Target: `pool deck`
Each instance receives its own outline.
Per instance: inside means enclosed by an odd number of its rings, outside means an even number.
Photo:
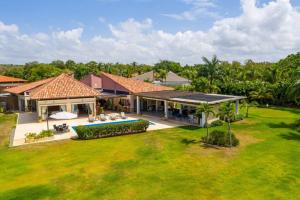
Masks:
[[[11,146],[18,146],[36,143],[47,142],[51,141],[64,140],[77,137],[76,133],[71,127],[75,126],[84,125],[100,124],[103,123],[116,122],[132,120],[143,119],[147,120],[153,123],[149,126],[148,131],[163,129],[170,128],[187,125],[187,124],[181,122],[169,120],[164,120],[160,118],[156,117],[148,116],[138,116],[134,114],[128,114],[126,119],[108,120],[104,122],[98,120],[92,123],[88,122],[88,118],[80,118],[69,120],[49,120],[49,129],[53,131],[53,125],[60,125],[66,123],[70,127],[70,131],[65,133],[55,134],[54,137],[41,141],[30,143],[25,143],[25,134],[31,132],[38,133],[43,130],[47,130],[47,122],[38,122],[37,118],[36,113],[18,113],[18,118],[15,130],[12,137]]]

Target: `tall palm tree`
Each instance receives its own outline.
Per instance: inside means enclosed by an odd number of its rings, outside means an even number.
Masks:
[[[244,102],[243,100],[241,107],[242,107],[246,108],[246,118],[248,118],[249,114],[249,108],[258,106],[258,103],[255,101],[251,101],[245,100]]]
[[[206,69],[207,73],[207,77],[209,81],[210,88],[209,90],[210,94],[212,92],[214,87],[213,86],[213,81],[216,77],[217,76],[217,72],[219,65],[220,61],[218,59],[216,55],[215,54],[211,60],[207,59],[209,58],[203,57],[202,56],[203,63],[204,61],[204,66]]]
[[[295,82],[290,88],[288,92],[289,97],[295,100],[296,102],[300,97],[300,80],[299,80]]]
[[[166,80],[167,72],[168,74],[167,70],[161,69],[160,69],[158,73],[159,78],[163,81],[161,82],[165,82]]]
[[[203,104],[201,104],[197,109],[197,115],[200,116],[203,114],[201,113],[205,113],[205,123],[207,135],[206,140],[208,140],[209,134],[208,117],[209,119],[210,114],[214,116],[215,114],[213,110],[213,107],[207,103]]]
[[[227,123],[227,125],[228,129],[227,129],[229,136],[230,143],[230,147],[232,147],[232,141],[231,124],[231,118],[232,120],[235,114],[233,104],[232,102],[229,102],[224,104],[220,107],[219,114],[219,115],[224,117],[224,119]]]

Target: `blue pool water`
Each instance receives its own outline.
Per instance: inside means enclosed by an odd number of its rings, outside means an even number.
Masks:
[[[127,120],[123,121],[119,121],[111,122],[106,122],[98,124],[91,124],[85,125],[83,126],[91,127],[100,126],[110,124],[120,124],[124,123],[133,122],[140,121],[138,120]],[[149,122],[151,127],[151,125],[156,125],[152,122]],[[78,126],[72,126],[72,127],[75,131],[75,128]]]

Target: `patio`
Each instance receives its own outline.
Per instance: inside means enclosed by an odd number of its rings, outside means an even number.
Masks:
[[[43,130],[47,130],[47,122],[38,122],[36,113],[27,112],[23,112],[18,114],[18,119],[15,131],[12,138],[11,146],[19,146],[33,143],[25,143],[25,134],[31,132],[39,133]],[[92,123],[88,122],[88,118],[84,117],[70,120],[49,120],[49,129],[53,131],[53,125],[60,125],[65,123],[69,126],[70,131],[68,132],[55,134],[54,137],[47,140],[36,142],[37,143],[68,139],[77,137],[76,132],[70,127],[74,126],[93,124],[97,124],[113,122],[112,120],[108,120],[104,122],[98,120]],[[172,128],[180,126],[187,125],[186,123],[179,122],[170,120],[166,121],[158,117],[144,115],[142,116],[138,116],[135,114],[127,114],[128,119],[118,119],[113,121],[122,121],[140,119],[144,119],[150,121],[151,125],[149,126],[148,131],[161,129]]]

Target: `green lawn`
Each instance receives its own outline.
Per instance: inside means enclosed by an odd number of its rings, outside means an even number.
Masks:
[[[293,130],[294,123],[300,115],[299,111],[294,109],[251,109],[249,119],[233,124],[233,129],[242,144],[237,148],[230,150],[206,148],[200,145],[199,138],[205,134],[205,130],[185,127],[172,129],[149,132],[142,134],[86,141],[66,141],[33,145],[16,148],[7,148],[7,137],[14,122],[14,115],[5,115],[0,116],[0,180],[0,199],[131,199],[165,199],[256,199],[300,199],[300,134]]]

